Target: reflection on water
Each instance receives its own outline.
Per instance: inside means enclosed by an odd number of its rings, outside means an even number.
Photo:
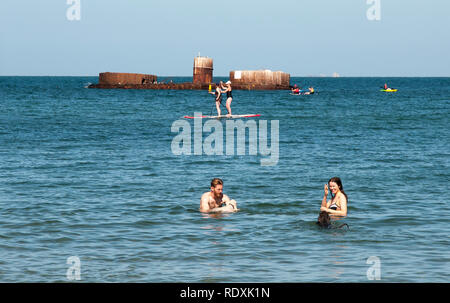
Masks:
[[[202,213],[202,217],[206,219],[206,218],[219,219],[226,217],[227,217],[228,214],[220,213]]]
[[[335,280],[339,280],[341,276],[345,273],[346,267],[345,257],[344,256],[346,255],[347,251],[347,247],[342,245],[336,245],[334,251],[332,251],[328,259],[329,261],[330,267],[329,265],[330,270],[329,274],[331,278]]]

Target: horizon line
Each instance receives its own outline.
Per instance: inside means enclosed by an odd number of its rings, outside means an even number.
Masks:
[[[296,75],[294,76],[290,75],[291,78],[450,78],[450,75],[446,76],[418,76],[420,75],[414,76],[388,76],[390,75],[382,76],[340,76],[342,75],[337,76],[329,75],[331,76],[325,75]],[[100,77],[97,75],[0,75],[0,77]],[[193,77],[192,75],[188,76],[178,75],[162,75],[158,76],[156,77],[165,77],[163,78],[172,77],[179,77],[186,78]],[[218,75],[220,76],[212,76],[214,77],[223,78],[227,78],[230,76],[224,76]]]

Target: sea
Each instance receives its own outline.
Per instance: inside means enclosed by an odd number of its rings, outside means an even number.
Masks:
[[[189,283],[280,282],[448,282],[450,269],[449,231],[450,221],[449,192],[446,188],[450,183],[450,78],[357,78],[291,77],[291,84],[315,88],[316,94],[295,96],[288,91],[233,91],[232,114],[260,114],[260,116],[240,119],[185,119],[184,116],[216,114],[213,96],[206,91],[91,89],[87,85],[98,82],[98,77],[0,77],[0,282],[185,282]],[[323,229],[316,225],[326,182],[338,176],[348,197],[348,216],[332,221],[333,228]],[[224,193],[237,202],[239,212],[227,214],[206,214],[199,212],[200,196],[210,190],[210,181],[217,177],[224,181]],[[226,135],[228,125],[244,125],[244,132]],[[190,82],[188,77],[168,77],[159,81]],[[379,91],[385,83],[399,91],[390,93]]]

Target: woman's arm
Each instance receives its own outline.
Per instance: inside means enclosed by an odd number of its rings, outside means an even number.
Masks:
[[[329,206],[327,202],[328,191],[328,187],[326,183],[324,186],[324,194],[323,199],[321,205],[321,211],[323,207],[328,208]],[[331,200],[330,201],[331,203]]]
[[[329,209],[325,210],[330,214],[340,216],[347,216],[347,201],[345,197],[344,197],[340,199],[340,210],[335,210]]]

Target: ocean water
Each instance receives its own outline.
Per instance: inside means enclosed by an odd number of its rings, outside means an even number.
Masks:
[[[194,121],[181,118],[194,112],[213,113],[213,97],[202,91],[111,90],[86,89],[87,84],[97,82],[97,77],[0,77],[0,282],[68,282],[77,271],[82,282],[448,282],[450,266],[449,239],[450,208],[447,187],[450,180],[449,161],[450,78],[291,78],[292,84],[316,87],[317,94],[310,96],[291,96],[288,91],[234,91],[233,114],[262,114],[249,120],[268,122],[268,146],[277,141],[269,127],[279,124],[277,163],[271,166],[262,166],[261,161],[269,156],[232,153],[228,155],[175,155],[171,144],[179,132],[171,132],[172,123],[190,123],[194,151]],[[333,176],[340,177],[349,199],[348,217],[333,224],[347,223],[350,228],[322,230],[315,225],[325,184]],[[238,203],[239,213],[209,216],[198,211],[200,198],[214,176],[224,179],[224,192]],[[400,90],[396,93],[383,93],[378,90],[385,82]],[[80,264],[68,262],[73,256]],[[225,130],[227,120],[219,120]],[[203,132],[203,139],[211,133]]]

